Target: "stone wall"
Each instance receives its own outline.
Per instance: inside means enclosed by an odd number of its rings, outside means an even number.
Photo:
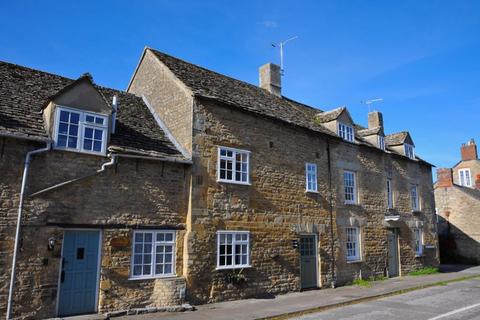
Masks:
[[[186,218],[188,181],[185,177],[190,169],[182,164],[134,159],[118,158],[118,163],[105,171],[34,197],[27,197],[25,203],[21,245],[18,257],[17,276],[13,307],[14,315],[31,318],[55,316],[61,247],[63,230],[74,228],[96,228],[101,230],[103,238],[101,268],[99,312],[145,306],[155,306],[176,304],[183,299],[185,284],[177,278],[169,279],[129,280],[132,233],[134,229],[145,228],[171,229],[176,230],[177,277],[182,277],[182,258]],[[0,314],[4,317],[8,288],[20,186],[24,158],[27,151],[42,147],[22,140],[3,139],[0,160],[0,172],[5,173],[0,180],[1,187],[0,208],[0,277],[2,284],[0,288]],[[33,157],[30,170],[27,195],[61,182],[94,173],[108,158],[63,151],[51,151]],[[48,238],[53,236],[58,240],[54,250],[47,250]]]
[[[435,196],[439,217],[439,232],[442,238],[442,256],[449,260],[448,262],[480,263],[480,190],[470,189],[470,188],[454,185],[450,187],[435,187]]]
[[[179,80],[175,80],[170,70],[165,67],[161,63],[150,50],[146,50],[143,58],[127,91],[140,96],[144,95],[159,117],[165,124],[168,129],[184,150],[191,154],[192,150],[192,141],[193,101],[192,94]]]
[[[432,222],[434,202],[430,168],[399,156],[389,155],[379,150],[350,144],[336,139],[329,139],[331,164],[333,207],[333,240],[330,231],[330,200],[327,143],[325,136],[257,116],[207,100],[197,100],[194,112],[194,162],[192,183],[191,228],[186,228],[189,247],[186,251],[186,272],[188,293],[192,302],[208,302],[281,293],[300,289],[300,268],[298,251],[292,247],[292,241],[299,238],[298,230],[305,232],[309,225],[318,234],[319,270],[319,286],[329,286],[332,279],[331,261],[335,257],[335,273],[337,284],[343,284],[361,276],[366,277],[385,274],[386,264],[386,229],[383,222],[386,211],[386,177],[392,177],[396,212],[401,215],[400,236],[401,272],[406,273],[421,266],[438,264],[436,249],[425,250],[424,257],[415,257],[412,226],[423,225],[426,244],[436,246],[437,242]],[[217,230],[249,230],[251,234],[251,257],[252,267],[241,271],[246,274],[247,282],[237,286],[228,283],[226,273],[235,271],[216,270],[216,235]],[[216,182],[217,149],[219,145],[251,151],[250,172],[251,185],[239,185]],[[345,260],[345,228],[352,222],[360,224],[363,239],[362,262],[349,264]],[[358,172],[359,205],[343,205],[343,172],[344,168]],[[318,193],[305,193],[305,161],[318,164]],[[418,184],[421,198],[421,213],[412,214],[410,206],[410,183]]]

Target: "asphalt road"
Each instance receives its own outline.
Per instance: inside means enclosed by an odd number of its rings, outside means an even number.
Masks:
[[[339,319],[352,320],[423,320],[480,320],[480,279],[475,279],[451,283],[446,285],[429,288],[408,293],[377,300],[306,315],[295,319],[308,320],[335,320]]]

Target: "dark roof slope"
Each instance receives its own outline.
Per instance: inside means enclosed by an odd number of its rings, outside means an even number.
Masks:
[[[335,109],[320,113],[319,112],[316,116],[316,120],[321,123],[324,123],[332,121],[337,119],[346,109],[345,107],[340,107]]]
[[[74,80],[48,73],[0,61],[0,135],[13,135],[33,139],[48,139],[41,111],[44,103],[61,90],[74,82]],[[141,98],[122,91],[96,86],[107,100],[111,102],[114,95],[118,97],[119,110],[117,116],[117,128],[116,133],[111,135],[110,147],[127,152],[145,153],[154,156],[168,156],[182,158],[181,154],[167,137],[158,124]]]
[[[306,105],[285,97],[279,97],[259,87],[218,73],[193,64],[149,48],[164,65],[196,95],[211,98],[233,105],[238,106],[246,110],[270,117],[279,119],[292,124],[298,125],[322,132],[327,133],[328,131],[313,121],[315,117],[321,110]]]
[[[338,138],[337,134],[324,127],[321,123],[330,121],[336,119],[346,108],[342,107],[326,112],[298,102],[285,97],[279,97],[259,87],[221,74],[204,68],[150,48],[145,49],[150,50],[158,59],[162,63],[181,81],[191,90],[194,95],[210,98],[231,105],[236,106],[248,111],[279,120],[298,126],[333,136]],[[360,136],[356,136],[356,139],[359,144],[375,147]],[[356,130],[362,130],[365,128],[354,123]],[[394,150],[389,149],[390,152],[397,154]],[[419,161],[425,162],[417,157]]]
[[[404,131],[400,132],[391,134],[385,136],[385,141],[387,145],[392,146],[400,145],[404,143],[407,138],[409,134],[408,132]]]

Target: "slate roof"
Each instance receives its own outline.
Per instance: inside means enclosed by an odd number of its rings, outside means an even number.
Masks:
[[[151,48],[146,48],[144,52],[149,49],[158,59],[162,63],[187,87],[191,90],[194,95],[212,99],[258,114],[329,135],[336,138],[339,138],[337,134],[324,127],[322,123],[334,120],[347,108],[341,107],[325,112],[321,110],[298,102],[283,96],[279,97],[259,87],[221,74],[158,51]],[[363,135],[356,135],[356,143],[375,148],[371,143],[361,137]],[[355,130],[369,130],[357,124],[354,124]],[[398,154],[395,150],[387,149],[391,153]],[[417,157],[418,160],[430,165],[430,164]]]
[[[10,135],[39,140],[48,140],[41,111],[46,101],[63,89],[73,83],[75,80],[9,63],[0,61],[0,135]],[[159,126],[148,108],[140,97],[122,91],[96,86],[100,93],[105,97],[106,101],[112,101],[113,96],[117,94],[119,109],[117,114],[116,133],[111,135],[109,149],[131,153],[139,153],[159,157],[171,157],[182,159],[183,157]]]
[[[357,128],[357,130],[356,134],[361,137],[372,135],[382,135],[383,133],[382,127],[378,126],[379,127],[369,128],[360,128],[362,129]]]
[[[409,134],[408,132],[404,131],[400,132],[391,134],[385,136],[385,143],[389,146],[393,146],[400,145],[404,143]]]
[[[329,122],[335,120],[344,112],[346,108],[344,107],[340,107],[329,111],[318,113],[316,116],[316,120],[321,123],[324,123]]]
[[[240,107],[245,110],[273,118],[279,119],[289,123],[325,133],[331,133],[326,129],[313,121],[315,117],[321,110],[306,105],[285,97],[279,97],[259,87],[218,73],[190,63],[150,48],[146,50],[151,50],[164,65],[173,72],[176,77],[180,80],[191,90],[194,95],[210,98],[232,105]]]

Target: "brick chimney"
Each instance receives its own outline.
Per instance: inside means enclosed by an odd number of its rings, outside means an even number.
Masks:
[[[437,169],[437,187],[451,187],[453,184],[453,180],[452,169],[450,168],[441,168]]]
[[[270,92],[271,93],[281,97],[281,71],[280,66],[271,63],[267,63],[259,68],[259,77],[260,87]]]
[[[369,129],[377,127],[382,127],[383,129],[383,116],[381,112],[378,111],[368,112],[368,127]]]
[[[469,139],[471,140],[461,146],[461,157],[462,161],[475,160],[478,158],[477,151],[477,147],[475,143],[474,139]]]

